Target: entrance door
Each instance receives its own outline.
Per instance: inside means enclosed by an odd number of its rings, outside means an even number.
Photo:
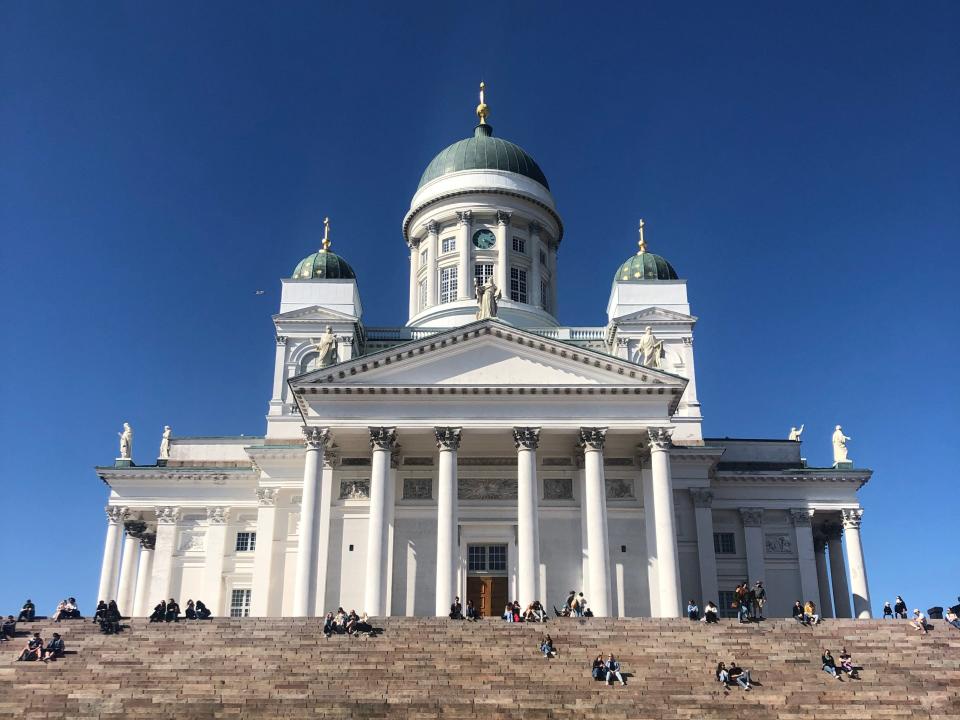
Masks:
[[[497,617],[501,615],[508,600],[508,578],[492,576],[468,576],[467,581],[467,599],[472,601],[482,617]]]

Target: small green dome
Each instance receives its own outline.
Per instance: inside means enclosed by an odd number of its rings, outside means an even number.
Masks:
[[[614,282],[641,282],[651,280],[678,280],[678,276],[671,264],[664,257],[648,252],[640,252],[630,258],[621,265],[615,276]]]
[[[352,267],[341,257],[329,250],[321,250],[304,258],[297,266],[292,275],[292,279],[356,279],[355,273]]]
[[[454,143],[437,154],[424,171],[417,190],[429,182],[447,174],[468,170],[499,170],[511,172],[530,178],[549,190],[548,182],[543,172],[533,158],[516,144],[492,136],[492,125],[481,122],[475,129],[474,136]]]

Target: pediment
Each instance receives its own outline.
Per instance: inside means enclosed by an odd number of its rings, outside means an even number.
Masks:
[[[293,386],[341,385],[362,386],[392,386],[511,387],[632,386],[682,390],[686,385],[686,379],[662,371],[652,370],[628,361],[517,329],[495,321],[485,320],[299,376],[290,380]]]
[[[327,321],[345,323],[354,323],[359,319],[352,315],[340,312],[317,305],[274,315],[273,320],[280,323],[295,322],[322,322]]]
[[[626,315],[618,317],[613,320],[617,325],[624,325],[650,323],[695,323],[697,319],[696,317],[657,306],[651,307]]]

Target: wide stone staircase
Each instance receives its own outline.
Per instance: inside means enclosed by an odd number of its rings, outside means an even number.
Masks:
[[[783,619],[742,626],[731,620],[710,626],[683,620],[635,619],[553,619],[545,625],[510,624],[491,619],[473,623],[417,618],[375,619],[383,634],[371,638],[323,637],[321,619],[244,618],[152,625],[137,619],[119,636],[104,636],[88,621],[21,623],[17,640],[0,646],[0,717],[77,718],[462,718],[490,720],[511,718],[698,719],[891,718],[960,718],[960,631],[936,620],[929,635],[920,637],[905,621],[828,620],[811,629]],[[28,631],[61,632],[67,644],[68,657],[50,664],[14,662]],[[860,680],[837,681],[821,671],[819,659],[824,647],[837,656],[844,645],[862,668]],[[727,692],[713,679],[716,662],[735,659],[759,681],[750,693],[734,687]],[[628,685],[609,687],[590,678],[590,662],[600,652],[613,652],[621,661]],[[547,661],[537,650],[543,632],[551,633],[560,656]]]

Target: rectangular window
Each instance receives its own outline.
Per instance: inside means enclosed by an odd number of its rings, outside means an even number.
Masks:
[[[256,532],[238,532],[236,537],[235,552],[251,552],[255,550],[256,540]]]
[[[513,247],[514,252],[525,254],[525,239],[517,237],[513,237],[512,241]]]
[[[468,567],[469,571],[486,571],[486,547],[481,545],[470,545],[468,548]]]
[[[737,617],[737,609],[731,606],[736,602],[736,594],[731,591],[720,591],[718,601],[718,613],[720,617],[727,618],[732,618]]]
[[[547,292],[548,287],[546,281],[541,281],[540,286],[540,304],[543,309],[548,311]]]
[[[419,281],[418,289],[419,303],[419,308],[421,311],[427,309],[427,283],[426,279]]]
[[[475,282],[481,285],[485,283],[487,279],[493,277],[494,271],[494,265],[483,263],[475,265]]]
[[[457,298],[457,267],[450,267],[440,269],[440,286],[439,303],[446,303],[455,301]]]
[[[441,242],[441,253],[447,253],[455,251],[456,247],[456,239],[453,237],[444,238]]]
[[[511,268],[511,294],[511,299],[516,302],[527,303],[527,286],[526,271],[516,268]]]
[[[539,253],[540,264],[546,266],[547,264],[547,258],[546,254],[542,249]]]
[[[502,572],[507,570],[507,545],[490,545],[488,548],[488,569],[492,572]]]
[[[420,267],[426,267],[428,262],[428,249],[424,249],[420,254]]]
[[[248,617],[250,613],[251,596],[252,592],[251,589],[233,589],[231,593],[230,612],[230,617]],[[216,613],[216,608],[212,610]]]
[[[734,532],[720,532],[718,533],[714,533],[714,548],[716,554],[735,554],[736,552]]]

